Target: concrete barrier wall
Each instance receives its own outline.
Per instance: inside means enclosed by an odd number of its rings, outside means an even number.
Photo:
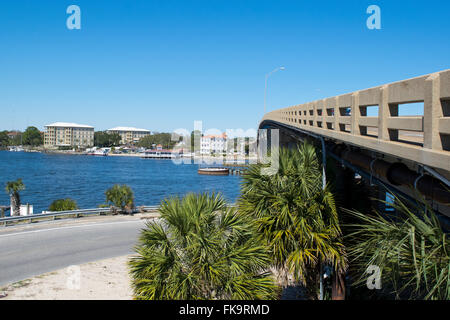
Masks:
[[[342,95],[277,110],[265,114],[262,120],[271,120],[297,127],[329,138],[412,161],[450,172],[450,70],[444,71]],[[424,103],[423,116],[399,116],[399,108],[402,104],[417,103]],[[378,116],[368,116],[367,109],[374,106],[378,106]]]

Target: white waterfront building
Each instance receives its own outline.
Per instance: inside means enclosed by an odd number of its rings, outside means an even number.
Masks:
[[[219,135],[206,135],[200,138],[200,154],[205,155],[218,154],[222,154],[226,152],[227,148],[227,137],[226,133],[223,133]]]
[[[124,145],[127,144],[131,144],[136,143],[142,138],[148,135],[152,132],[148,131],[150,130],[131,127],[115,127],[110,129],[109,130],[108,128],[107,133],[116,133],[120,135],[121,137],[121,141],[120,143]]]
[[[94,127],[92,126],[80,124],[64,122],[56,122],[51,124],[45,125],[46,130],[44,134],[44,146],[49,148],[60,147],[86,147],[93,146],[94,142]]]
[[[246,155],[245,147],[255,139],[250,137],[233,137],[235,138],[228,137],[226,133],[220,134],[209,134],[201,137],[200,142],[200,155]]]

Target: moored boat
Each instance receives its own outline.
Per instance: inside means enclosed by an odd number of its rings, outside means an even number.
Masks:
[[[87,155],[98,156],[107,156],[108,154],[108,152],[104,151],[94,151],[96,152],[87,153]]]
[[[9,147],[9,151],[14,152],[22,152],[25,150],[20,146],[11,146],[13,147]]]
[[[229,175],[229,170],[228,168],[218,167],[208,167],[206,168],[199,168],[198,170],[198,174],[207,175]]]

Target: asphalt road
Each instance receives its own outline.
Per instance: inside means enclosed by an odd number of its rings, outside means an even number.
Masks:
[[[20,228],[8,227],[0,233],[0,286],[59,269],[74,265],[133,253],[133,248],[136,243],[140,231],[144,226],[143,220],[137,219],[104,219],[93,221],[88,218],[82,222],[57,224],[38,223],[36,227]]]

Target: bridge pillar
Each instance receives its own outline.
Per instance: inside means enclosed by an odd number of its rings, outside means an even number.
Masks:
[[[359,92],[355,92],[352,96],[351,118],[351,134],[356,135],[366,135],[367,133],[367,127],[360,127],[359,125],[359,121],[362,115],[365,116],[367,111],[366,108],[362,109],[361,108],[359,104],[360,99],[359,98]]]
[[[338,161],[332,161],[329,167],[331,171],[330,177],[334,173],[335,177],[332,177],[334,184],[337,206],[342,207],[348,208],[352,208],[354,204],[353,201],[352,188],[351,186],[354,182],[355,173],[347,168],[342,166]],[[345,273],[339,272],[334,270],[331,278],[332,300],[345,300],[346,292]]]
[[[389,117],[394,117],[399,115],[399,104],[389,104],[388,100],[389,98],[389,86],[385,84],[380,90],[380,99],[378,121],[378,139],[386,141],[394,141],[398,140],[398,130],[389,129],[387,124]]]
[[[297,146],[298,142],[298,140],[293,138],[285,133],[284,135],[282,130],[280,130],[279,139],[279,147],[288,148],[294,148]]]
[[[450,116],[450,104],[448,100],[441,100],[441,87],[440,74],[438,73],[432,75],[426,79],[425,84],[424,114],[424,147],[429,149],[446,150],[450,150],[450,135],[441,135],[440,133],[439,122],[441,118]]]
[[[378,191],[376,207],[380,213],[385,213],[386,209],[386,205],[385,203],[387,195],[386,190],[380,186],[377,186],[377,191]]]
[[[333,115],[335,119],[334,124],[334,130],[338,132],[342,131],[340,129],[340,101],[339,97],[336,97],[334,100],[334,108]]]

